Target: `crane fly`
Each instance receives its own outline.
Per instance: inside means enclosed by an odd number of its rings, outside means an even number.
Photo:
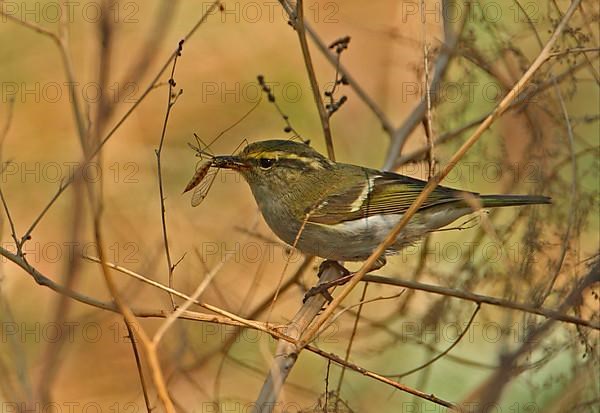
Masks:
[[[204,200],[213,184],[220,168],[212,169],[214,156],[206,151],[201,149],[200,146],[201,141],[197,135],[195,135],[198,145],[197,147],[189,143],[188,144],[196,153],[201,159],[205,157],[210,158],[201,160],[196,167],[196,171],[186,186],[183,192],[184,193],[194,189],[191,200],[192,207],[196,207]]]
[[[191,200],[192,207],[198,206],[206,197],[213,184],[220,169],[218,166],[215,166],[215,156],[208,152],[208,149],[220,135],[207,145],[203,143],[200,137],[194,133],[198,146],[188,143],[189,146],[196,152],[196,156],[201,158],[201,161],[197,164],[195,172],[191,179],[186,186],[183,192],[184,193],[194,189]],[[244,139],[236,149],[237,150],[243,143],[248,141]],[[200,148],[204,146],[205,149]]]
[[[198,164],[196,171],[182,193],[185,193],[193,189],[194,189],[191,200],[191,204],[194,208],[201,203],[207,195],[217,175],[218,169],[210,171],[212,164],[212,160],[205,160]]]

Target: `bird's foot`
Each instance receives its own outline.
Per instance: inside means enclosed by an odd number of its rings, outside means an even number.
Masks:
[[[318,274],[319,278],[325,270],[330,266],[334,266],[342,276],[335,280],[318,284],[307,291],[303,298],[303,303],[310,298],[318,294],[323,295],[329,304],[334,299],[329,292],[329,288],[345,284],[353,277],[355,273],[352,273],[336,261],[325,260],[320,266]],[[371,268],[369,268],[367,272],[374,271],[383,267],[387,263],[385,256],[382,256],[377,259]]]
[[[341,275],[338,279],[328,282],[318,284],[307,291],[303,298],[303,304],[310,298],[319,294],[323,295],[327,302],[331,302],[333,298],[329,292],[328,289],[334,286],[343,284],[348,281],[352,274],[344,267],[336,261],[326,260],[320,264],[317,275],[320,279],[323,273],[323,272],[329,269],[335,270]]]
[[[386,265],[387,261],[385,256],[380,256],[371,267],[366,271],[367,273],[370,272],[375,271],[381,268]]]

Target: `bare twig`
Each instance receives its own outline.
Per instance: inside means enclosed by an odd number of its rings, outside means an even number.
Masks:
[[[279,114],[282,118],[286,124],[283,130],[285,133],[289,133],[293,132],[294,136],[293,137],[297,137],[301,138],[300,133],[294,128],[289,119],[289,116],[285,114],[277,102],[274,94],[271,88],[267,83],[265,79],[264,75],[258,75],[257,80],[262,90],[267,96],[267,100],[274,105]],[[260,101],[257,102],[257,106]]]
[[[295,15],[291,20],[298,35],[301,48],[311,87],[315,103],[317,108],[323,131],[328,154],[331,160],[335,161],[335,156],[329,121],[329,117],[325,109],[320,93],[319,85],[316,76],[306,36],[303,5],[303,0],[297,0]],[[279,0],[283,3],[285,0]]]
[[[434,395],[423,392],[394,381],[386,377],[349,362],[334,354],[326,352],[312,345],[307,345],[305,348],[328,359],[338,364],[346,367],[366,376],[374,379],[391,386],[397,389],[442,406],[449,408],[455,407],[453,403],[449,402]]]
[[[448,354],[462,339],[468,331],[472,323],[480,309],[480,304],[478,304],[476,308],[473,312],[467,324],[463,330],[447,349],[446,349],[428,361],[419,366],[412,369],[403,373],[396,375],[391,375],[392,378],[400,379],[407,376],[417,372],[431,365],[441,358]]]
[[[306,31],[322,54],[329,62],[332,66],[336,67],[348,84],[379,120],[384,130],[388,135],[392,136],[394,130],[394,126],[386,115],[372,98],[368,94],[359,81],[358,82],[340,62],[339,64],[337,55],[330,52],[328,46],[319,36],[309,23],[306,20],[304,23]],[[281,0],[280,2],[290,18],[293,18],[293,8],[288,0]]]
[[[178,58],[181,54],[183,46],[183,39],[178,44],[178,51],[173,61],[170,77],[168,83],[168,94],[167,107],[163,124],[158,148],[155,151],[157,162],[157,167],[161,214],[161,222],[164,247],[168,270],[168,286],[173,289],[173,274],[175,266],[172,263],[170,252],[168,237],[166,218],[165,200],[161,164],[161,157],[167,126],[171,111],[178,98],[184,90],[179,88],[179,92],[175,93],[174,89],[176,85],[174,78]],[[172,294],[169,295],[173,309],[175,309],[176,305]]]
[[[421,14],[421,22],[423,34],[423,47],[425,83],[426,114],[424,120],[428,151],[428,180],[435,174],[434,168],[434,144],[432,114],[431,87],[429,77],[429,46],[427,41],[426,18],[425,9],[426,11],[425,0],[421,0],[420,12]]]
[[[231,334],[228,334],[226,341],[212,351],[205,355],[200,359],[196,360],[193,364],[186,369],[188,371],[199,368],[205,364],[214,354],[228,351],[232,344],[236,342],[241,331],[240,328]],[[314,260],[314,257],[304,257],[303,261],[298,267],[293,275],[289,279],[282,283],[278,291],[282,293],[298,283],[300,278],[309,267]],[[274,291],[269,295],[267,296],[250,311],[247,315],[247,319],[256,319],[269,308],[271,304],[276,291]]]
[[[360,304],[356,313],[354,317],[354,321],[350,338],[349,337],[348,343],[344,357],[344,361],[348,361],[352,348],[358,327],[358,325],[361,315],[362,310],[368,287],[368,282],[365,284],[361,293]],[[344,378],[346,367],[342,365],[342,369],[338,381],[336,392],[339,401],[339,396],[341,392],[341,389]]]
[[[222,268],[226,264],[227,260],[223,260],[218,263],[207,275],[188,299],[171,314],[159,328],[152,338],[153,343],[158,344],[166,332],[175,321],[193,304],[197,302],[199,298],[210,284],[214,278]],[[228,255],[228,258],[232,255]]]
[[[134,330],[141,343],[152,374],[152,378],[159,397],[167,413],[175,413],[175,408],[168,392],[158,357],[157,351],[157,346],[150,338],[145,331],[139,324],[135,315],[129,307],[123,300],[118,290],[109,268],[103,255],[103,242],[98,215],[95,220],[95,237],[97,245],[102,272],[109,290],[119,311],[123,316],[125,323],[130,326],[128,328]]]
[[[277,399],[283,385],[296,361],[301,348],[286,341],[280,340],[277,347],[275,357],[266,380],[256,401],[256,405],[259,412],[263,411],[268,406],[272,406]],[[296,314],[292,320],[285,328],[286,334],[296,339],[300,338],[303,333],[321,309],[326,301],[325,297],[321,295],[316,295],[309,298]],[[324,283],[340,277],[340,268],[336,266],[327,266],[323,270],[319,279],[319,283]]]
[[[463,133],[475,127],[485,120],[492,112],[486,114],[468,122],[454,130],[444,133],[434,140],[434,145],[440,145],[460,136]],[[521,93],[517,99],[509,105],[508,110],[514,110],[521,107],[521,105],[531,101],[531,99],[545,91],[553,85],[553,79],[537,85],[531,90],[527,90],[526,93]],[[428,144],[424,146],[398,157],[394,163],[391,169],[395,169],[404,164],[422,159],[428,153]],[[566,79],[577,71],[585,67],[587,63],[580,63],[553,77],[558,82]]]
[[[4,210],[8,220],[11,232],[11,236],[15,243],[15,247],[19,255],[22,255],[21,248],[21,244],[17,236],[15,225],[3,192],[0,185],[0,199],[2,203]],[[0,171],[0,175],[1,173],[4,171]]]
[[[127,86],[138,79],[142,79],[151,66],[151,62],[155,59],[161,43],[165,39],[165,35],[172,24],[174,14],[176,7],[179,3],[170,1],[161,1],[160,5],[155,14],[152,28],[148,30],[149,35],[144,40],[144,44],[139,47],[139,52],[136,60],[133,60],[127,72],[123,77],[121,82],[118,83],[119,87],[123,85]]]
[[[350,41],[350,36],[345,36],[333,42],[329,47],[331,49],[335,49],[337,58],[337,62],[335,68],[335,73],[333,85],[330,89],[325,91],[324,94],[328,99],[329,103],[325,105],[325,108],[329,117],[339,110],[342,105],[347,101],[347,96],[343,95],[337,101],[335,98],[335,94],[340,84],[347,84],[347,80],[342,76],[340,76],[340,68],[341,56],[344,50],[346,50]]]
[[[364,276],[363,281],[379,284],[390,285],[451,297],[473,302],[480,304],[486,304],[543,316],[547,318],[572,324],[591,328],[596,330],[600,330],[600,324],[587,320],[561,313],[557,311],[538,306],[521,303],[501,298],[493,297],[445,287],[428,284],[410,280],[406,280],[395,277],[390,277],[368,274]],[[326,284],[327,287],[342,284],[350,279],[354,275],[350,275],[333,281]]]
[[[4,10],[0,10],[0,14],[5,18],[31,30],[48,37],[58,44],[59,38],[57,34],[54,32],[41,26],[36,23],[26,21],[19,18],[11,14],[7,14]]]
[[[290,323],[285,328],[273,328],[263,323],[247,320],[234,316],[235,320],[222,320],[214,322],[232,325],[243,326],[260,330],[280,339],[277,352],[278,356],[275,363],[286,367],[282,369],[276,369],[274,376],[269,375],[262,390],[266,392],[264,403],[268,403],[271,398],[277,396],[278,392],[275,392],[276,386],[280,388],[296,360],[299,351],[297,338],[321,307],[325,300],[322,296],[314,296],[309,299]],[[338,356],[324,352],[313,346],[308,345],[307,350],[323,356],[337,363],[399,389],[445,406],[451,406],[451,403],[395,382],[354,364],[346,362]],[[165,290],[169,288],[116,265],[106,263],[109,267],[113,268]],[[321,281],[325,283],[327,279],[339,277],[338,267],[328,267],[323,273]],[[180,318],[207,320],[199,313],[184,312]],[[145,313],[138,312],[137,316],[158,317],[156,313]],[[195,301],[194,299],[178,292],[176,294],[191,301]],[[203,304],[203,306],[214,311],[220,310],[214,307]],[[269,405],[261,404],[257,403],[257,407]],[[286,377],[279,376],[281,371]],[[88,257],[95,261],[99,259]],[[287,333],[280,333],[282,329]],[[242,324],[236,321],[243,320]],[[274,389],[268,393],[269,388]]]
[[[32,223],[21,238],[21,246],[27,241],[31,239],[31,235],[33,231],[54,203],[60,196],[64,191],[68,185],[64,185],[66,184],[62,180],[57,191],[54,195],[42,210],[36,217]]]
[[[463,29],[468,16],[469,7],[465,4],[465,12],[459,25],[460,26],[456,32],[451,28],[452,24],[449,19],[452,14],[448,9],[452,5],[452,0],[445,0],[441,3],[443,8],[442,15],[444,22],[444,32],[445,40],[440,53],[436,61],[430,85],[430,89],[434,91],[438,89],[450,61],[458,44]],[[427,98],[423,97],[400,127],[393,132],[391,142],[384,165],[384,169],[392,169],[396,158],[400,155],[408,137],[417,126],[422,123],[427,109]]]
[[[143,372],[143,368],[141,362],[140,356],[138,350],[134,335],[129,324],[125,323],[132,348],[140,381],[144,399],[146,407],[148,413],[151,413],[153,409],[152,409],[148,394],[147,386],[145,378]]]
[[[549,296],[559,275],[566,256],[572,232],[575,222],[578,199],[577,200],[578,186],[577,165],[574,147],[574,133],[569,114],[556,78],[552,74],[551,79],[555,90],[565,122],[567,135],[567,144],[571,166],[571,189],[569,214],[567,220],[567,227],[564,235],[560,253],[556,267],[547,288],[545,292],[541,297],[541,305],[548,296]],[[532,28],[541,47],[541,39],[527,12],[523,10],[526,17]],[[519,1],[515,0],[519,7],[521,8]]]

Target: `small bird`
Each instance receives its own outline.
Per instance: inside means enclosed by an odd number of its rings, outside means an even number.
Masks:
[[[248,183],[265,220],[274,233],[285,242],[305,253],[335,261],[365,261],[386,237],[426,185],[424,181],[398,174],[329,160],[307,144],[289,140],[266,140],[250,144],[236,155],[212,157],[212,167],[231,169],[240,173]],[[448,225],[460,217],[472,213],[475,209],[551,203],[550,197],[533,195],[481,195],[438,185],[400,233],[394,243],[386,250],[385,255],[391,255],[416,242],[426,234]],[[386,259],[384,255],[377,260],[376,269],[386,264]]]

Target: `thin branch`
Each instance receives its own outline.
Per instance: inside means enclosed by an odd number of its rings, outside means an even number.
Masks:
[[[59,39],[58,35],[54,32],[43,27],[35,23],[34,23],[19,19],[18,17],[6,13],[2,10],[0,10],[0,15],[7,19],[16,23],[22,26],[32,30],[38,33],[48,37],[54,41],[54,42],[59,43]]]
[[[365,300],[368,287],[368,282],[364,285],[360,300],[360,304],[354,318],[354,322],[352,327],[352,331],[348,343],[344,357],[344,360],[347,362],[349,358],[352,348],[358,327],[358,325],[361,315]],[[344,378],[346,367],[342,365],[342,369],[338,381],[336,392],[339,401],[339,396],[341,392],[341,389]]]
[[[434,134],[433,129],[431,106],[430,91],[429,86],[427,86],[427,90],[426,92],[428,96],[427,101],[427,112],[426,119],[424,122],[426,125],[427,157],[428,167],[428,180],[435,174],[435,158],[434,147],[435,149],[433,134]],[[428,74],[426,74],[426,78],[425,82],[428,84]],[[427,51],[424,53],[428,53],[428,49]]]
[[[243,326],[266,332],[272,336],[280,339],[278,349],[287,343],[292,353],[288,353],[277,351],[279,357],[276,361],[280,360],[287,368],[281,371],[287,376],[297,358],[297,354],[293,349],[299,350],[297,337],[310,321],[315,317],[311,314],[319,311],[325,300],[322,296],[315,296],[308,299],[306,303],[290,323],[283,328],[273,328],[264,323],[247,320],[242,324],[233,324],[229,319],[224,324]],[[308,344],[307,350],[318,354],[346,367],[378,380],[406,392],[448,407],[453,405],[446,401],[395,382],[354,364],[345,361],[338,356],[323,351]],[[165,290],[169,288],[116,265],[106,263],[109,267],[114,268]],[[326,282],[327,278],[339,277],[338,267],[324,269],[321,281]],[[202,314],[186,312],[181,316],[193,320]],[[145,315],[138,312],[138,316],[157,317],[156,313],[149,313]],[[176,293],[183,298],[187,297],[190,302],[195,300],[178,292]],[[277,379],[283,384],[285,377],[277,375]],[[278,383],[269,382],[270,375],[265,384],[269,383],[272,387]],[[94,261],[100,261],[96,258],[87,257]],[[279,330],[283,330],[288,334],[283,334]],[[264,405],[257,402],[258,407]],[[280,370],[276,370],[278,375]],[[219,323],[223,321],[214,321]]]
[[[256,404],[258,411],[262,411],[275,403],[286,380],[298,357],[301,347],[286,341],[280,340],[278,344],[270,370],[257,399]],[[326,302],[326,298],[321,295],[316,295],[309,298],[299,310],[291,321],[285,328],[287,335],[296,339],[300,338]],[[341,274],[340,267],[333,265],[322,266],[321,275],[319,279],[319,283],[325,283],[340,277]]]
[[[338,64],[338,57],[329,50],[328,46],[319,36],[309,23],[305,20],[304,24],[306,31],[322,54],[329,62],[333,66],[338,68],[339,72],[357,95],[367,106],[378,119],[386,133],[391,136],[395,128],[390,120],[373,99],[372,99],[361,85],[340,62]],[[293,18],[293,10],[288,0],[280,0],[280,2],[290,18]]]
[[[173,60],[171,72],[168,84],[168,96],[166,113],[163,123],[159,145],[155,152],[157,163],[161,216],[161,222],[164,248],[168,267],[168,283],[169,287],[173,288],[173,278],[174,266],[172,263],[170,252],[166,219],[166,211],[164,202],[165,198],[164,193],[161,162],[161,157],[167,126],[171,111],[183,89],[180,89],[176,95],[174,89],[176,85],[174,78],[178,58],[181,54],[184,40],[181,40],[178,44],[178,51]],[[169,295],[173,309],[175,309],[176,305],[172,294]]]
[[[129,325],[129,330],[133,326],[135,326],[134,330],[139,338],[151,371],[153,380],[155,386],[159,397],[167,413],[175,413],[175,408],[168,392],[158,357],[156,344],[150,338],[139,324],[135,315],[129,307],[123,300],[119,292],[103,254],[103,241],[100,228],[99,215],[95,219],[95,238],[98,250],[101,268],[108,288],[117,308],[122,315],[126,324]]]
[[[328,154],[329,158],[335,162],[335,156],[329,120],[327,113],[320,95],[320,91],[306,37],[305,24],[304,19],[303,0],[297,0],[296,5],[296,11],[295,15],[291,20],[298,35],[301,48],[311,87],[315,103],[317,108],[323,131]],[[279,0],[283,3],[285,0]]]
[[[576,48],[570,48],[563,50],[551,53],[551,57],[558,57],[563,56],[567,54],[574,54],[590,52],[600,52],[600,48],[594,47],[578,47]],[[524,12],[524,10],[521,5],[519,6]],[[530,20],[528,16],[527,16],[529,21]]]
[[[144,399],[146,407],[148,413],[151,413],[153,409],[149,399],[146,381],[144,375],[139,353],[137,347],[134,335],[129,324],[125,323],[132,348],[141,385]]]
[[[228,255],[226,260],[220,261],[201,282],[189,298],[171,314],[159,328],[152,338],[153,343],[158,344],[166,332],[175,321],[193,304],[197,302],[199,298],[210,284],[214,278],[226,263],[231,255]]]
[[[393,387],[404,392],[408,393],[436,404],[449,408],[455,408],[454,404],[446,400],[439,398],[432,394],[423,392],[404,385],[379,374],[373,372],[343,359],[335,354],[326,352],[310,344],[306,345],[306,349],[311,351],[336,363],[359,373],[367,377],[369,377]]]
[[[444,133],[434,140],[434,145],[438,146],[460,136],[463,133],[475,127],[485,120],[493,112],[491,111],[471,121],[470,121],[454,130]],[[553,86],[553,81],[551,80],[539,84],[519,96],[520,97],[510,104],[508,110],[514,110],[519,108],[524,104],[531,101],[531,99]],[[421,160],[428,150],[428,144],[409,153],[403,154],[396,159],[391,169],[395,169],[406,163],[414,161]],[[584,62],[576,65],[555,76],[554,79],[559,82],[567,78],[575,72],[584,68],[588,64]]]
[[[10,226],[11,232],[11,236],[13,239],[18,254],[21,255],[21,244],[17,236],[15,225],[13,220],[7,203],[0,185],[0,198]],[[4,172],[3,169],[0,174]]]
[[[266,332],[271,330],[259,327],[265,324],[241,317],[213,305],[199,301],[185,294],[148,278],[133,271],[115,264],[106,262],[110,269],[114,269],[124,274],[137,279],[152,286],[177,296],[218,314],[223,317],[219,317],[212,315],[195,313],[198,320],[229,325],[256,328]],[[83,257],[94,262],[100,263],[99,258],[87,256]],[[167,316],[173,312],[169,313],[162,311],[161,316]],[[153,317],[155,313],[148,313],[147,317]],[[187,310],[184,314],[191,314]],[[4,255],[1,250],[0,248],[0,254]],[[183,314],[180,318],[184,318]]]
[[[54,203],[64,191],[68,187],[62,180],[56,193],[37,216],[21,238],[21,246],[27,241],[31,239],[31,235],[33,231]]]
[[[341,107],[347,100],[347,96],[343,95],[337,101],[335,98],[335,94],[339,86],[343,84],[347,84],[347,80],[342,76],[340,76],[340,68],[341,56],[344,50],[346,50],[350,41],[350,36],[346,36],[334,41],[329,47],[331,49],[335,49],[337,58],[337,62],[335,68],[335,73],[333,85],[330,89],[325,91],[324,94],[330,102],[325,105],[328,117],[330,117],[341,108]]]
[[[366,274],[362,281],[380,284],[407,288],[460,299],[473,302],[479,304],[486,304],[542,316],[547,318],[572,324],[591,328],[596,330],[600,330],[600,324],[562,313],[535,305],[520,303],[500,298],[483,295],[465,291],[408,280],[401,279],[396,277],[389,277],[378,275]],[[333,281],[326,284],[326,288],[345,283],[355,275],[351,274],[350,275]]]
[[[567,220],[567,227],[564,235],[560,253],[554,274],[552,275],[551,280],[545,293],[542,297],[541,303],[549,296],[559,275],[566,257],[567,252],[571,235],[575,222],[578,200],[578,186],[577,165],[574,146],[574,134],[572,124],[570,118],[562,93],[554,75],[550,78],[553,83],[565,122],[567,135],[567,144],[569,155],[571,162],[571,188],[569,214]],[[537,37],[537,32],[533,26],[533,28]],[[529,21],[529,16],[526,14]],[[518,2],[520,8],[520,3]]]
[[[226,353],[233,343],[237,342],[241,329],[238,329],[234,332],[227,335],[227,339],[219,346],[207,354],[204,354],[202,358],[195,361],[191,366],[186,369],[188,371],[199,368],[205,364],[208,359],[217,353]],[[279,290],[280,294],[286,291],[290,288],[298,283],[300,278],[309,267],[314,260],[314,257],[304,257],[303,261],[300,264],[293,275],[280,286]],[[245,317],[249,319],[256,319],[269,308],[276,291],[274,291],[269,295],[268,295],[249,312]]]
[[[467,332],[479,311],[481,307],[479,303],[471,316],[465,327],[458,337],[452,343],[449,347],[430,360],[417,367],[403,373],[397,375],[389,376],[395,378],[400,379],[417,372],[433,364],[438,360],[445,356],[460,342]]]
[[[430,87],[431,90],[437,90],[445,74],[446,70],[457,47],[469,13],[469,8],[468,3],[464,5],[465,9],[462,19],[456,32],[452,28],[452,23],[448,20],[452,13],[448,9],[454,0],[444,0],[442,3],[442,16],[444,20],[444,43],[438,56],[435,65]],[[391,141],[386,160],[384,164],[384,169],[388,170],[392,168],[395,160],[401,153],[406,141],[412,132],[423,120],[426,114],[427,108],[427,98],[423,97],[399,128],[395,130],[392,136]]]
[[[429,46],[427,42],[426,18],[425,9],[426,11],[425,0],[421,0],[420,6],[421,22],[423,34],[423,47],[425,82],[426,96],[425,94],[426,104],[426,112],[424,120],[426,137],[428,150],[427,152],[428,156],[428,180],[435,174],[434,167],[434,144],[432,115],[431,86],[429,78]],[[448,24],[447,20],[445,23]]]
[[[12,253],[0,246],[0,254],[23,269],[27,274],[31,275],[36,283],[42,286],[47,287],[56,292],[67,296],[81,303],[104,310],[120,313],[119,309],[114,302],[106,302],[95,299],[64,287],[50,279],[28,263],[20,256]],[[185,319],[242,327],[254,328],[270,334],[277,338],[287,338],[275,329],[266,327],[264,323],[248,320],[206,303],[194,302],[199,305],[218,314],[206,314],[188,311],[180,316]],[[191,299],[187,295],[156,282],[125,268],[105,261],[107,267],[138,279],[148,284],[174,294],[186,300]],[[160,310],[143,310],[137,309],[132,311],[136,317],[155,318],[166,318],[171,312]],[[90,257],[83,257],[95,262],[101,263],[100,258]]]

